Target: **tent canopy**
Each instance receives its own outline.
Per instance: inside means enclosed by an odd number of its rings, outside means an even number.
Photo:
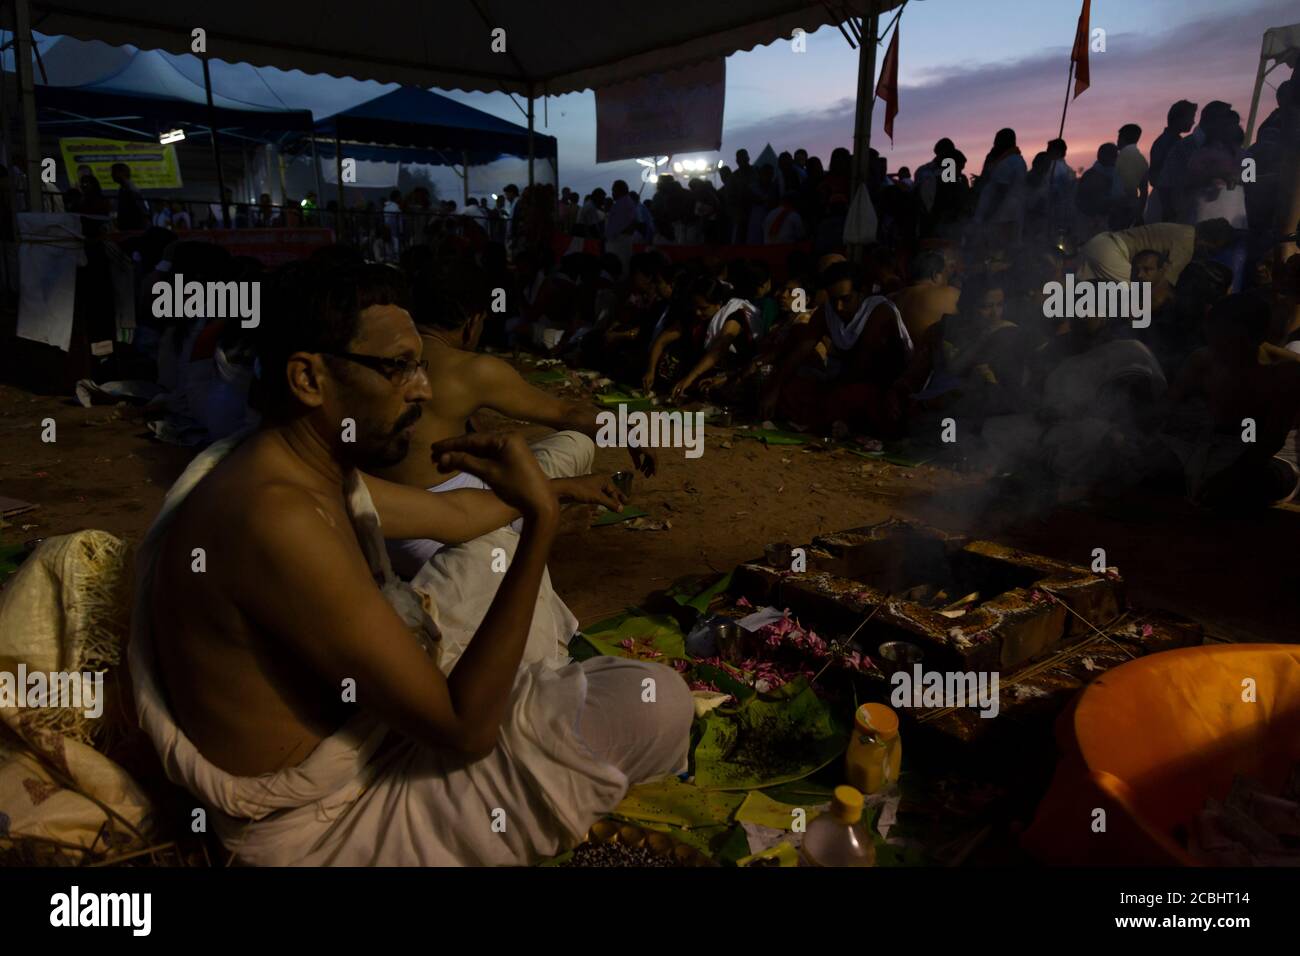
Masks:
[[[82,135],[101,133],[104,120],[122,127],[136,127],[144,135],[155,136],[161,126],[191,125],[206,128],[213,121],[218,130],[270,142],[289,132],[309,132],[313,124],[310,111],[247,102],[213,91],[214,115],[209,115],[204,86],[180,70],[174,60],[158,51],[140,51],[59,38],[48,44],[41,57],[41,69],[35,91],[41,124],[58,123],[64,130]]]
[[[187,99],[98,91],[92,87],[54,87],[36,86],[36,97],[42,125],[78,117],[83,121],[75,124],[76,132],[90,135],[104,122],[110,121],[118,126],[143,125],[142,133],[156,136],[157,126],[190,125],[208,128],[211,121],[219,132],[236,132],[245,137],[273,142],[287,132],[310,132],[313,116],[307,110],[275,110],[214,106],[211,116],[205,103],[195,103]],[[68,129],[74,128],[65,122]]]
[[[445,0],[415,5],[406,0],[285,0],[273,4],[260,0],[231,0],[206,6],[198,21],[187,4],[160,5],[154,0],[31,0],[32,26],[38,31],[183,53],[192,52],[194,28],[204,27],[208,55],[227,61],[452,89],[552,95],[605,86],[641,76],[672,70],[791,36],[796,27],[808,31],[866,13],[871,0],[746,0],[742,3],[702,3],[697,0],[660,0],[654,4],[592,3],[588,0]],[[901,0],[875,0],[880,12],[898,6]]]
[[[420,161],[462,163],[464,151],[471,153],[471,163],[488,163],[504,154],[522,157],[528,156],[528,132],[525,128],[446,97],[417,87],[402,87],[321,120],[315,127],[322,148],[335,137],[349,142],[398,147],[413,147],[426,152]],[[557,142],[554,137],[534,134],[534,156],[553,159],[557,154]],[[355,150],[348,150],[349,155],[360,156]],[[446,159],[437,158],[438,152],[445,153]],[[402,150],[403,154],[410,158],[409,150]]]

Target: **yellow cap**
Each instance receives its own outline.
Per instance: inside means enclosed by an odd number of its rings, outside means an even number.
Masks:
[[[832,815],[841,822],[848,824],[856,823],[862,816],[864,805],[864,797],[856,788],[846,785],[841,785],[834,788],[831,809]]]
[[[859,731],[882,740],[892,739],[898,735],[899,719],[897,713],[886,705],[875,702],[862,704],[858,709],[855,716],[855,723]]]

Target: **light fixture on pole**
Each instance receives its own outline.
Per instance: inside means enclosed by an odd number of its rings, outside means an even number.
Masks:
[[[655,158],[639,158],[635,161],[642,167],[641,178],[644,183],[649,183],[654,181],[658,178],[657,168],[668,163],[670,157],[666,156]]]

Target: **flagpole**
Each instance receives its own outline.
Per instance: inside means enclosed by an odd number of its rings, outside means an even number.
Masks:
[[[1054,240],[1055,236],[1053,213],[1054,170],[1058,161],[1054,154],[1049,170],[1047,189],[1047,225],[1052,234],[1049,238]],[[1060,124],[1057,138],[1062,139],[1070,97],[1070,93],[1073,83],[1076,66],[1075,60],[1071,58],[1067,79],[1067,85]]]
[[[1071,58],[1067,81],[1067,85],[1060,126],[1058,133],[1058,138],[1063,138],[1063,132],[1070,99],[1070,92],[1073,82],[1076,66],[1076,62]]]

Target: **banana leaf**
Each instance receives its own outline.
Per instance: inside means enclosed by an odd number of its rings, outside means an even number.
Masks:
[[[702,613],[706,612],[713,599],[729,589],[733,577],[730,571],[714,580],[708,587],[700,589],[700,585],[713,575],[692,575],[677,579],[664,592],[665,596],[672,599],[678,605],[691,607]]]
[[[881,451],[877,452],[866,452],[853,448],[845,448],[849,453],[862,458],[883,461],[900,467],[909,468],[916,467],[927,463],[932,459],[911,459],[898,454]]]
[[[754,439],[769,445],[802,445],[808,443],[809,437],[800,433],[790,431],[771,429],[755,428],[741,432],[737,432],[734,437]]]
[[[559,369],[552,368],[545,370],[533,372],[528,377],[528,381],[533,384],[552,384],[567,381],[568,377],[566,373]]]
[[[818,811],[813,809],[811,804],[819,805],[822,801],[816,800],[801,804],[791,804],[780,802],[769,797],[760,791],[751,791],[735,813],[735,821],[741,823],[751,823],[775,829],[791,830],[796,819],[795,810],[804,810],[804,823],[810,823],[818,815]]]
[[[701,719],[702,733],[694,752],[695,780],[697,786],[707,790],[747,790],[764,788],[806,777],[841,756],[847,743],[847,731],[815,693],[801,679],[802,689],[792,688],[785,692],[790,695],[774,700],[764,694],[752,699],[735,713],[725,715],[715,710]]]
[[[607,408],[614,408],[619,405],[626,405],[629,412],[636,411],[648,411],[654,408],[653,401],[649,398],[631,394],[620,390],[613,390],[594,396],[596,402]]]
[[[675,620],[670,615],[643,615],[633,610],[598,623],[582,632],[582,638],[602,655],[657,661],[663,663],[676,659],[686,659],[683,635]],[[631,650],[621,645],[624,640],[632,640]]]
[[[666,824],[688,829],[725,826],[732,822],[732,816],[745,799],[739,794],[705,791],[681,781],[674,776],[661,781],[631,787],[623,801],[612,811],[615,815],[637,822]]]
[[[721,691],[731,695],[742,706],[757,694],[753,686],[742,681],[723,668],[708,664],[696,664],[691,671],[691,676],[696,680],[710,682]]]
[[[602,527],[616,524],[639,517],[648,516],[648,512],[634,505],[625,505],[621,512],[609,510],[603,512],[591,522],[590,527]]]

